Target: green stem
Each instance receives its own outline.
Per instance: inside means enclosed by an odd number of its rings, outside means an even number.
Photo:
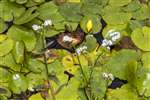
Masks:
[[[49,88],[51,92],[52,100],[55,100],[54,90],[53,90],[52,86],[49,81],[49,74],[48,70],[47,59],[45,53],[43,54],[44,58],[44,62],[46,74],[46,77],[48,82]],[[41,35],[42,37],[42,45],[44,50],[46,47],[45,43],[46,44],[45,42],[45,38],[44,33],[45,35],[45,31],[44,29]],[[49,100],[49,98],[50,96],[46,99]]]
[[[98,59],[102,56],[103,52],[99,54],[96,59],[91,70],[90,74],[89,83],[91,79],[92,78],[92,74],[94,70],[94,68],[97,63]]]

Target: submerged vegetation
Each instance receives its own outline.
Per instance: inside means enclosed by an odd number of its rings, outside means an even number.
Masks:
[[[0,0],[0,100],[149,100],[150,98],[150,4],[149,0]]]

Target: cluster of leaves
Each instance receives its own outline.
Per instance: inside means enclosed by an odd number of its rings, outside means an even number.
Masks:
[[[9,99],[22,100],[26,99],[35,100],[44,100],[41,98],[45,98],[48,100],[112,100],[150,100],[150,12],[150,2],[147,0],[55,0],[51,1],[45,0],[0,0],[0,100],[5,100]],[[50,49],[50,55],[45,64],[45,59],[44,55],[38,56],[34,53],[41,53],[44,48],[43,45],[44,41],[42,41],[41,34],[32,30],[32,25],[35,24],[40,25],[47,19],[52,20],[53,24],[43,35],[46,37],[52,37],[66,31],[66,29],[71,32],[76,31],[78,24],[86,34],[84,42],[73,49],[79,48],[83,46],[87,46],[87,51],[79,55],[76,53],[71,53],[65,50]],[[122,37],[111,51],[106,50],[98,44],[96,39],[93,35],[100,32],[104,38],[110,30],[119,31]],[[112,81],[103,77],[103,73],[110,73],[115,77],[123,80],[127,80],[128,83],[117,89],[112,89],[108,88]],[[104,28],[100,20],[104,20],[107,24]],[[87,23],[90,19],[90,21],[90,29],[87,29]]]

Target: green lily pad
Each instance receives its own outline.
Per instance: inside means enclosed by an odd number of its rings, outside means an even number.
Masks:
[[[15,19],[15,17],[19,17],[21,15],[25,12],[25,7],[24,7],[21,5],[17,4],[13,2],[10,2],[6,0],[2,0],[1,2],[0,0],[0,10],[1,8],[0,13],[0,17],[5,21],[12,21],[14,16]]]
[[[0,83],[7,83],[8,82],[11,75],[10,72],[7,71],[7,69],[1,68],[0,69]]]
[[[12,93],[20,94],[21,92],[25,92],[27,90],[28,86],[28,82],[25,76],[24,76],[20,74],[16,74],[18,73],[14,74],[13,74],[11,78],[10,77],[9,88],[14,92]]]
[[[23,63],[24,59],[24,51],[25,47],[24,49],[24,43],[22,42],[17,41],[15,44],[15,46],[13,50],[13,55],[16,61],[16,63]]]
[[[57,13],[58,7],[53,3],[55,2],[49,1],[51,2],[47,2],[41,5],[40,6],[37,10],[37,11],[41,14],[37,17],[43,20],[49,19],[49,17],[53,14]]]
[[[7,31],[8,26],[0,17],[0,33],[3,33],[6,29]]]
[[[107,84],[106,79],[105,81],[102,75],[102,72],[100,68],[95,68],[92,74],[91,83],[91,88],[93,97],[94,97],[98,100],[102,100],[104,98],[107,86]]]
[[[9,37],[17,41],[23,41],[25,44],[25,48],[26,46],[27,51],[30,51],[34,49],[36,42],[35,33],[34,35],[33,31],[20,26],[14,26],[16,25],[13,26],[9,29],[7,34],[8,36]]]
[[[109,5],[116,6],[124,6],[130,3],[132,0],[109,0]]]
[[[107,100],[138,100],[138,98],[136,97],[138,97],[136,93],[135,94],[129,85],[124,85],[124,86],[118,89],[114,89],[110,90],[112,89],[108,90],[107,96]]]
[[[142,54],[142,58],[143,66],[147,68],[150,68],[150,52],[146,52]]]
[[[90,52],[91,52],[95,49],[97,45],[97,41],[93,35],[87,35],[84,43],[83,42],[83,46],[86,46],[87,47],[87,51]]]
[[[13,49],[14,41],[12,39],[8,38],[7,39],[0,42],[0,56],[3,56],[7,54]],[[4,36],[2,35],[0,35],[0,38]]]
[[[115,25],[120,24],[125,24],[129,22],[132,16],[132,14],[130,13],[118,12],[115,12],[111,13],[106,13],[103,17],[107,24]]]
[[[25,23],[29,22],[38,16],[39,14],[40,13],[34,11],[38,8],[36,7],[32,7],[27,10],[25,11],[27,12],[23,13],[20,17],[15,18],[14,23],[17,25],[25,24]],[[33,12],[34,12],[34,13],[33,14]]]
[[[44,71],[45,68],[43,63],[39,61],[36,59],[29,59],[27,66],[27,68],[28,68],[32,71],[38,73],[42,73],[40,72]]]
[[[133,31],[131,36],[132,40],[136,46],[144,51],[150,51],[150,28],[145,26],[146,27],[140,28],[138,28]]]
[[[124,49],[120,51],[113,55],[111,59],[107,62],[105,67],[108,72],[113,74],[113,75],[122,79],[126,79],[126,74],[127,64],[131,61],[136,61],[138,58],[138,54],[137,52],[133,50]]]
[[[15,71],[20,71],[20,66],[16,64],[15,59],[14,59],[12,54],[10,53],[9,53],[6,55],[1,57],[0,55],[0,66],[4,66],[9,70],[9,68],[12,69]],[[11,71],[11,70],[10,69],[10,71]],[[8,67],[8,68],[7,68],[7,67]]]
[[[80,25],[83,31],[87,33],[88,33],[87,29],[86,25],[87,27],[87,23],[89,20],[93,20],[92,21],[93,26],[91,32],[89,33],[96,33],[100,31],[102,27],[101,22],[100,24],[100,20],[101,18],[99,16],[95,15],[88,15],[84,16],[81,20]]]
[[[62,16],[64,16],[64,17],[67,21],[78,22],[79,22],[82,17],[80,14],[80,4],[65,4],[61,6],[60,5],[59,11]]]
[[[150,70],[147,68],[142,67],[138,70],[137,75],[137,81],[135,83],[137,89],[140,95],[149,96],[150,96]]]

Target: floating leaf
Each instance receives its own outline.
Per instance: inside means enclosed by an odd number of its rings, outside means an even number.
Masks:
[[[132,61],[136,61],[138,58],[138,53],[137,52],[133,50],[127,50],[129,49],[124,50],[124,49],[120,51],[113,55],[111,59],[107,62],[106,67],[107,71],[111,73],[115,76],[120,78],[121,79],[126,79],[126,67],[127,69],[126,65],[128,64],[128,62]]]
[[[49,1],[51,2],[47,2],[41,5],[40,6],[37,10],[37,11],[41,14],[37,17],[43,20],[49,19],[51,15],[57,13],[58,7],[53,3],[55,2]]]
[[[98,100],[100,100],[104,98],[107,86],[107,84],[106,79],[105,81],[102,75],[102,72],[100,68],[96,68],[92,70],[94,71],[93,72],[91,78],[92,76],[91,81],[91,90],[93,97],[94,98]]]
[[[20,70],[20,66],[16,64],[15,60],[14,59],[12,54],[10,53],[6,55],[1,57],[0,55],[0,66],[5,66],[7,69],[7,66],[9,71],[9,68],[14,70],[15,71],[19,71]],[[11,70],[10,69],[10,71],[11,71]]]
[[[28,10],[25,10],[27,11],[18,18],[15,18],[14,22],[17,26],[18,25],[24,24],[32,20],[39,15],[39,13],[34,11],[38,8],[34,7],[31,7],[33,8],[29,8]],[[33,13],[34,12],[36,13]]]
[[[14,41],[12,39],[8,38],[2,41],[0,41],[0,56],[3,56],[7,54],[13,49]],[[1,40],[4,36],[5,35],[0,35]]]
[[[69,21],[75,22],[79,22],[82,17],[80,14],[80,5],[78,4],[65,4],[61,6],[60,5],[59,11],[62,16],[64,16],[65,19]]]
[[[82,45],[87,47],[87,51],[90,52],[91,52],[96,48],[97,44],[97,42],[94,36],[92,35],[87,35],[85,39],[85,41]]]
[[[30,100],[43,100],[43,99],[40,93],[36,93],[38,94],[33,95],[28,99]]]
[[[8,82],[11,75],[10,72],[6,71],[8,70],[0,67],[0,83],[7,83]],[[1,66],[1,65],[0,64],[0,66]]]
[[[131,37],[133,41],[136,46],[144,51],[150,51],[150,45],[149,47],[150,43],[150,28],[145,26],[146,27],[140,28],[138,28],[133,31]]]
[[[150,68],[150,52],[144,52],[142,55],[142,59],[143,67]]]
[[[0,33],[3,33],[8,27],[8,26],[0,17]]]
[[[17,41],[23,41],[24,42],[26,47],[28,51],[30,51],[34,49],[36,43],[36,39],[34,34],[33,31],[20,26],[21,27],[17,26],[13,25],[15,26],[13,26],[9,29],[7,34],[8,36],[9,37]]]
[[[103,16],[103,17],[107,24],[115,25],[120,24],[125,24],[129,22],[132,16],[132,14],[130,13],[119,12],[115,12],[113,13],[108,13]]]
[[[44,64],[36,59],[31,59],[31,57],[28,61],[28,64],[26,65],[27,67],[28,68],[32,71],[38,73],[39,73],[43,72],[45,67]]]
[[[108,90],[107,97],[108,100],[138,100],[138,98],[136,97],[138,97],[136,93],[134,92],[133,91],[129,85],[124,85],[124,86],[118,89],[113,89],[115,90],[111,89],[113,90],[110,89]]]
[[[136,80],[135,85],[140,95],[149,96],[150,96],[150,70],[147,68],[142,67],[138,70],[137,75],[137,82]]]
[[[1,8],[0,13],[0,17],[5,21],[12,21],[13,19],[13,17],[18,17],[25,12],[25,7],[24,7],[21,5],[11,2],[10,2],[6,0],[2,0],[1,2],[0,0],[0,10]]]
[[[17,41],[15,44],[14,50],[13,51],[13,55],[16,61],[16,63],[22,63],[24,60],[24,51],[25,47],[24,49],[24,43],[22,42]]]
[[[12,93],[20,94],[21,92],[25,92],[27,90],[28,86],[28,82],[25,76],[24,76],[20,74],[13,74],[11,78],[9,84],[9,88],[14,92]]]
[[[100,19],[102,19],[98,16],[94,15],[88,15],[84,17],[83,18],[80,23],[80,25],[83,31],[87,33],[88,33],[87,27],[87,23],[89,20],[90,19],[91,20],[93,25],[92,28],[91,32],[89,33],[96,33],[100,31],[101,30],[101,26]]]
[[[132,0],[110,0],[109,3],[109,5],[116,6],[124,6],[130,3]]]

